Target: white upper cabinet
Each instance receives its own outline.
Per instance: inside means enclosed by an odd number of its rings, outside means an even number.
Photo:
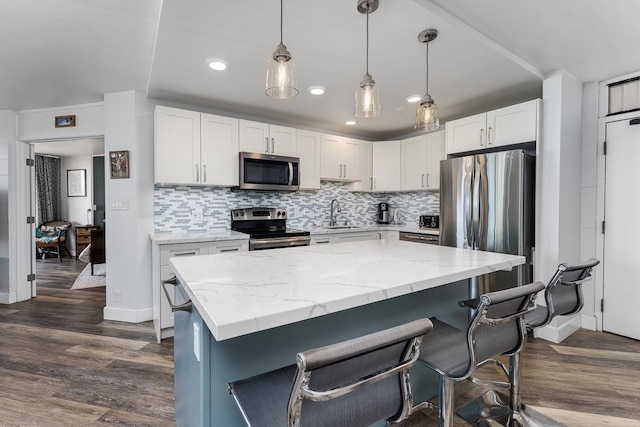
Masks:
[[[350,181],[355,181],[360,180],[359,150],[360,146],[359,141],[349,138],[338,136],[322,134],[321,139],[321,178],[327,180]]]
[[[208,114],[201,114],[201,164],[202,169],[201,183],[206,184],[224,186],[235,186],[239,185],[238,124],[238,119],[231,118]]]
[[[367,192],[371,192],[373,188],[373,143],[369,141],[359,140],[359,162],[360,180],[351,182],[349,183],[348,187],[350,191]]]
[[[401,145],[399,141],[391,141],[387,142],[373,142],[373,191],[383,192],[388,191],[398,191],[401,187],[400,165],[401,159]]]
[[[160,106],[155,108],[154,137],[154,174],[156,183],[231,186],[238,184],[238,120],[231,118]]]
[[[302,130],[297,130],[297,156],[300,160],[300,189],[320,189],[320,155],[321,133]]]
[[[158,106],[155,110],[154,117],[154,172],[155,182],[160,183],[187,184],[199,184],[198,176],[200,161],[200,113],[172,108]]]
[[[460,119],[447,122],[446,127],[446,150],[448,154],[466,152],[514,144],[536,141],[538,133],[538,119],[540,100],[534,100]]]
[[[401,144],[401,190],[434,190],[439,188],[440,161],[446,158],[445,151],[445,131],[439,131],[421,135],[403,140]]]
[[[239,120],[239,147],[240,151],[247,152],[271,154],[287,156],[297,156],[297,141],[295,128],[281,126],[264,123],[245,120]]]

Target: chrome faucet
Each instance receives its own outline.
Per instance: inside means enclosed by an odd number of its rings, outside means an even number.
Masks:
[[[329,226],[335,226],[337,222],[336,219],[335,215],[334,206],[335,205],[337,209],[337,212],[341,212],[341,209],[339,201],[337,199],[333,199],[331,202],[330,219]]]

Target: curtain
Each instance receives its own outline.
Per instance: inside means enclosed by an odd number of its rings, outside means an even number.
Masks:
[[[47,222],[61,219],[60,161],[60,159],[46,156],[35,155],[36,196],[36,220],[38,225]]]

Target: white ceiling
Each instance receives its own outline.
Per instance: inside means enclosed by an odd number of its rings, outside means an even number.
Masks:
[[[411,133],[415,106],[405,103],[405,96],[425,93],[425,46],[417,41],[418,32],[428,28],[438,29],[439,37],[430,44],[430,92],[439,106],[442,121],[541,96],[541,76],[562,67],[583,81],[599,81],[640,70],[640,57],[635,50],[640,37],[640,0],[563,0],[380,0],[380,8],[370,16],[370,73],[380,87],[383,109],[381,117],[361,120],[356,126],[346,127],[343,122],[352,117],[355,90],[365,71],[365,17],[356,11],[356,0],[284,1],[284,41],[296,61],[300,94],[291,100],[273,100],[264,95],[264,72],[267,59],[279,41],[279,2],[275,0],[108,0],[36,0],[28,1],[0,0],[0,109],[22,110],[102,101],[104,93],[135,89],[145,90],[151,98],[281,122],[380,139]],[[206,67],[205,58],[220,57],[231,63],[228,71],[216,74]],[[305,90],[311,85],[325,85],[329,91],[322,97],[313,97]]]
[[[38,142],[33,144],[34,152],[38,154],[48,155],[58,157],[84,156],[89,155],[98,155],[104,153],[104,139],[100,138],[96,138],[94,139],[81,139],[46,142]]]

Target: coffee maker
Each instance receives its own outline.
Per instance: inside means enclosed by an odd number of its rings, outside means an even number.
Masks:
[[[389,224],[390,220],[390,216],[389,205],[388,203],[380,203],[378,204],[377,215],[377,223],[380,224]]]

